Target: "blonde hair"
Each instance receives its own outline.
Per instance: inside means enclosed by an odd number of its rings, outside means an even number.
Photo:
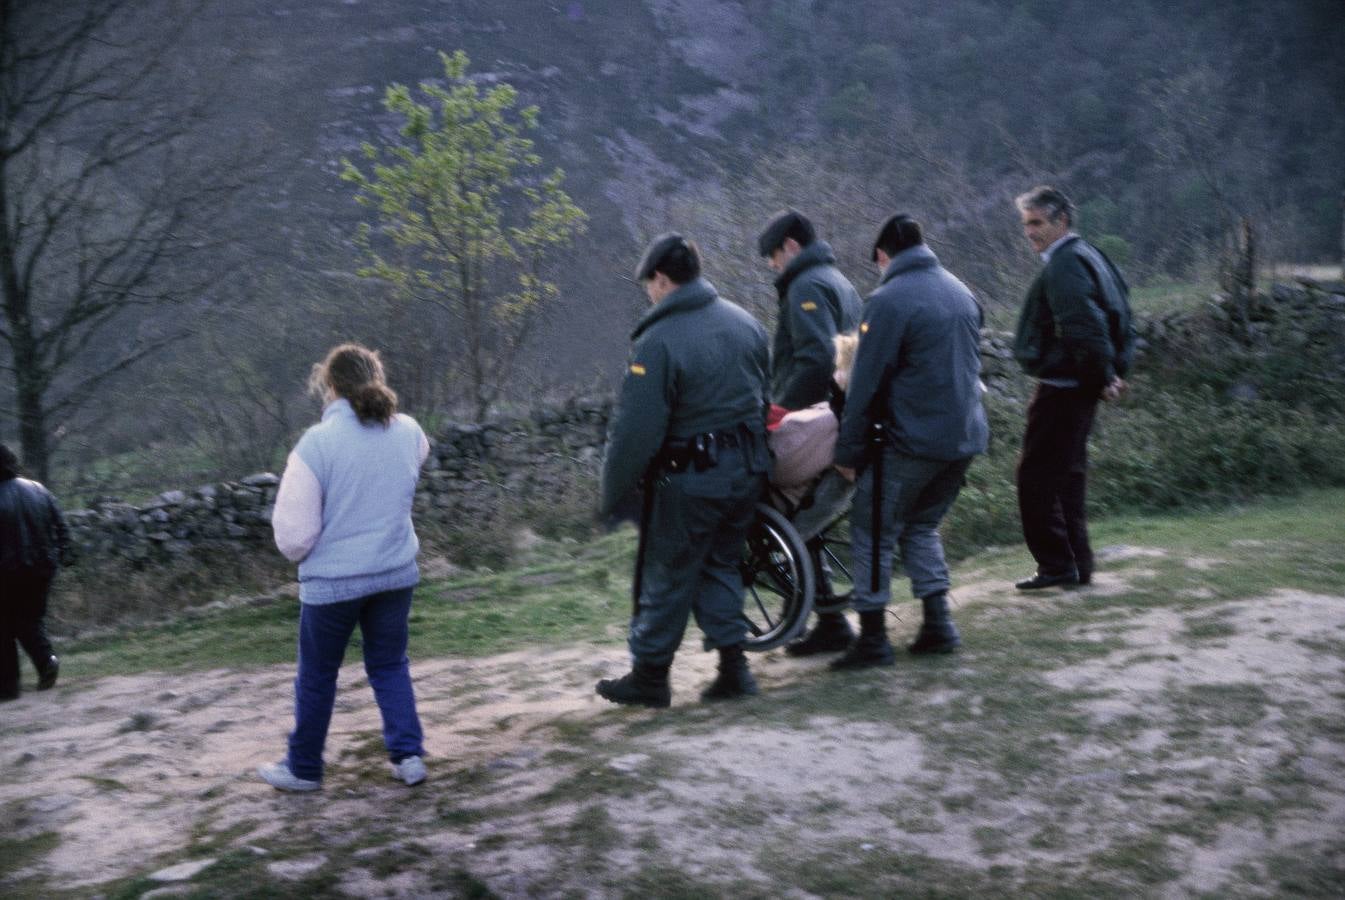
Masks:
[[[386,426],[397,412],[397,394],[386,384],[383,366],[379,353],[352,342],[332,348],[322,362],[314,364],[308,382],[309,390],[317,396],[325,396],[328,392],[348,400],[361,422],[375,421]]]
[[[847,390],[849,379],[854,363],[858,347],[859,339],[857,332],[846,332],[835,335],[833,339],[835,350],[835,369],[834,380],[843,390]]]

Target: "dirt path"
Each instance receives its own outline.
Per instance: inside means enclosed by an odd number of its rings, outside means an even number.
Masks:
[[[125,896],[186,894],[205,885],[227,897],[248,884],[286,894],[554,896],[673,895],[707,889],[745,896],[863,895],[867,886],[931,877],[955,892],[1011,882],[1031,894],[1035,879],[1058,877],[1159,896],[1276,894],[1286,866],[1312,892],[1345,870],[1345,748],[1340,721],[1345,702],[1345,599],[1283,590],[1259,600],[1202,606],[1195,615],[1164,607],[1090,618],[1063,637],[1101,646],[1085,660],[1043,670],[1031,688],[1069,703],[1069,716],[1055,719],[994,693],[993,662],[970,647],[955,660],[845,677],[777,652],[753,659],[764,696],[729,706],[699,706],[695,693],[712,675],[713,657],[686,645],[674,669],[674,709],[664,714],[616,709],[592,696],[593,680],[625,670],[620,647],[562,647],[477,659],[412,662],[430,754],[430,781],[412,791],[390,780],[381,761],[378,718],[360,668],[345,667],[328,747],[329,774],[319,796],[283,796],[255,779],[255,765],[283,756],[293,668],[116,677],[81,685],[76,670],[51,694],[30,694],[0,710],[0,809],[24,861],[0,875],[0,891],[103,893],[112,882]],[[1023,599],[988,581],[962,587],[960,617],[1030,615],[1089,595]],[[1042,750],[1050,765],[1012,763],[1015,742]],[[1123,591],[1129,582],[1104,574],[1091,597]],[[1136,550],[1127,579],[1143,579],[1144,551]],[[1306,852],[1319,861],[1304,874],[1291,862]],[[849,696],[867,712],[842,709]]]

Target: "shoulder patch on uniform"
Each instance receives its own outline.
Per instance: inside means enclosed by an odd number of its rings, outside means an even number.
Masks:
[[[867,321],[860,324],[860,333],[863,334],[868,332],[869,328],[869,324]]]
[[[640,376],[644,376],[646,373],[646,369],[644,365],[637,363],[631,363],[629,369],[631,373]]]
[[[805,311],[813,311],[818,308],[818,304],[813,301],[805,301],[800,304],[800,308]]]

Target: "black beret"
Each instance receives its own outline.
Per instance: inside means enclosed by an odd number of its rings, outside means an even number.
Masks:
[[[775,214],[761,233],[758,240],[758,250],[761,257],[768,257],[777,249],[783,245],[787,233],[798,225],[803,225],[806,229],[811,227],[811,222],[801,213],[791,208],[780,211]]]
[[[678,247],[687,247],[686,239],[681,235],[675,232],[669,232],[658,236],[648,245],[634,271],[634,276],[637,281],[643,281],[653,278],[656,269],[670,251]]]

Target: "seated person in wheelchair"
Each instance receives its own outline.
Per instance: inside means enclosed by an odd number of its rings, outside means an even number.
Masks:
[[[768,442],[774,457],[770,501],[791,519],[791,523],[808,545],[818,581],[816,596],[819,623],[807,636],[789,646],[786,652],[795,657],[844,650],[854,635],[843,613],[848,597],[836,597],[831,587],[830,570],[823,555],[823,531],[848,511],[855,487],[831,467],[839,429],[839,418],[858,342],[857,333],[841,333],[834,337],[835,361],[830,399],[794,412],[773,405],[768,422]]]
[[[856,333],[846,333],[835,336],[836,366],[832,382],[832,398],[793,412],[772,403],[768,423],[768,441],[774,460],[771,482],[773,487],[772,500],[787,514],[792,515],[798,512],[820,477],[831,472],[843,398],[858,341]],[[804,533],[805,540],[813,535]]]

